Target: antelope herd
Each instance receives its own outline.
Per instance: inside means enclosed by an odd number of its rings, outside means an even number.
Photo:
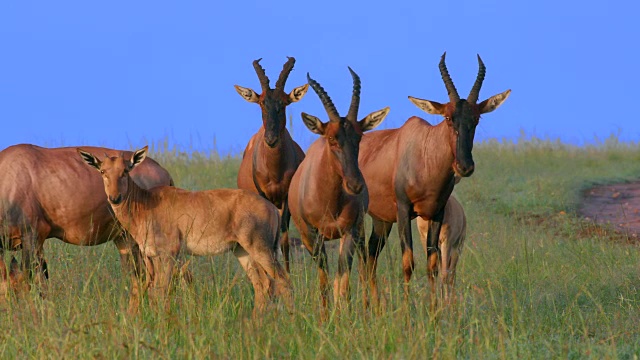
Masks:
[[[510,89],[478,103],[479,94],[485,75],[485,66],[478,55],[479,72],[467,99],[461,99],[448,72],[443,54],[438,66],[449,97],[447,104],[410,97],[410,101],[429,114],[441,114],[445,120],[435,126],[416,116],[409,118],[401,128],[371,131],[387,117],[389,106],[358,119],[361,87],[360,77],[349,67],[353,82],[352,101],[346,116],[340,116],[326,90],[307,73],[308,84],[296,87],[288,95],[283,88],[296,60],[289,56],[273,89],[259,59],[252,62],[261,86],[261,94],[235,84],[236,91],[247,101],[260,105],[263,125],[248,141],[237,176],[237,189],[185,190],[176,187],[168,171],[147,156],[147,146],[134,152],[94,147],[43,148],[25,144],[12,146],[0,152],[0,220],[2,224],[0,247],[0,299],[25,286],[35,284],[43,297],[49,275],[43,249],[44,240],[54,237],[72,245],[97,245],[113,240],[120,254],[123,271],[132,279],[128,312],[136,312],[144,293],[155,304],[166,307],[172,275],[184,254],[209,255],[233,252],[254,288],[254,313],[264,311],[271,298],[282,298],[290,311],[293,307],[290,253],[288,230],[292,218],[303,243],[318,267],[322,310],[326,311],[329,301],[328,261],[324,241],[340,239],[337,271],[333,285],[334,302],[349,301],[349,277],[354,257],[358,256],[363,290],[369,289],[376,305],[380,296],[376,278],[377,262],[394,223],[398,225],[406,299],[414,266],[411,220],[415,218],[427,258],[427,273],[434,305],[438,292],[436,277],[446,301],[454,289],[456,268],[466,236],[466,218],[462,205],[452,194],[455,184],[475,171],[472,153],[474,134],[481,114],[496,110],[510,95]],[[328,122],[303,112],[301,116],[306,128],[319,136],[305,154],[286,128],[286,106],[303,98],[311,85],[327,113]],[[13,256],[8,270],[3,251],[22,249],[21,266]],[[372,230],[367,243],[365,236],[365,216],[368,212],[372,220]],[[283,266],[278,259],[279,249],[283,255]]]

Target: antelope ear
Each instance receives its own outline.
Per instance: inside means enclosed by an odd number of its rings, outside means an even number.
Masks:
[[[148,149],[148,145],[134,152],[131,158],[131,162],[129,166],[130,171],[131,170],[138,165],[146,158]]]
[[[504,92],[493,96],[485,100],[479,104],[480,113],[482,114],[491,112],[498,108],[509,96],[511,92],[510,89]]]
[[[102,162],[95,156],[94,155],[79,148],[76,148],[77,152],[79,153],[81,157],[88,165],[93,167],[98,170],[100,170],[100,167]]]
[[[314,133],[319,135],[323,135],[325,131],[325,128],[326,124],[322,123],[322,121],[318,118],[312,115],[307,114],[303,112],[302,111],[301,116],[303,121],[307,128]]]
[[[409,96],[409,100],[415,105],[419,108],[426,112],[430,114],[437,115],[443,115],[445,108],[445,104],[443,104],[433,101],[416,98]]]
[[[253,103],[257,103],[259,100],[259,96],[251,89],[242,87],[238,85],[234,85],[234,87],[240,96],[241,96],[247,101]]]
[[[387,116],[390,109],[389,107],[385,107],[384,109],[376,111],[371,113],[361,120],[359,122],[362,132],[366,131],[371,130],[378,126]]]
[[[295,102],[300,101],[306,93],[308,89],[309,85],[308,84],[304,84],[304,85],[294,88],[289,95],[289,98],[292,103]]]

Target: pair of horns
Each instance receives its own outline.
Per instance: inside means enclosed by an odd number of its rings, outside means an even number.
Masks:
[[[284,65],[282,70],[276,83],[276,89],[284,90],[284,86],[289,75],[294,66],[295,62],[295,57],[287,57],[288,59]],[[253,61],[253,65],[256,72],[260,81],[263,93],[269,89],[269,80],[266,75],[265,71],[259,63],[262,59],[261,58]]]
[[[334,122],[340,120],[340,117],[331,99],[327,93],[319,83],[310,77],[309,73],[307,73],[308,84],[311,86],[318,95],[329,117],[330,121]],[[353,91],[351,104],[346,119],[354,122],[357,121],[357,116],[359,108],[361,85],[360,77],[349,67],[348,68],[353,79]]]
[[[460,98],[446,67],[445,62],[446,51],[442,56],[439,65],[440,72],[445,85],[448,92],[449,98],[451,102],[456,102],[460,100]],[[467,102],[475,104],[478,100],[479,94],[486,72],[486,68],[479,55],[478,54],[479,71],[475,82],[467,98]]]

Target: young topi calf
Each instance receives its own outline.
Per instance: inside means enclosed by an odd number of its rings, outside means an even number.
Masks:
[[[460,258],[466,236],[466,217],[463,207],[452,194],[446,202],[444,216],[439,236],[439,244],[440,254],[438,267],[436,267],[435,275],[436,277],[439,267],[442,288],[445,302],[449,301],[454,292],[455,281],[457,264]],[[431,220],[426,220],[417,216],[417,224],[423,246],[426,252],[428,250],[427,237]]]
[[[222,189],[202,191],[189,191],[173,187],[159,186],[149,190],[139,187],[128,174],[146,158],[147,146],[134,152],[129,162],[120,156],[108,157],[103,160],[88,152],[78,149],[79,154],[87,164],[97,169],[102,176],[107,197],[118,221],[137,243],[144,259],[151,277],[149,294],[152,300],[164,299],[169,287],[175,259],[183,252],[195,255],[216,255],[228,251],[232,251],[246,272],[255,290],[254,313],[264,309],[268,295],[273,293],[284,295],[287,305],[291,306],[291,281],[276,257],[279,235],[280,218],[277,207],[258,195],[245,190],[231,189]]]

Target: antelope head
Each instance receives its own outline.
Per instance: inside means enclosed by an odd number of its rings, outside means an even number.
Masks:
[[[486,68],[478,54],[479,69],[477,77],[467,99],[461,99],[456,89],[445,65],[445,52],[442,56],[439,66],[441,75],[449,95],[449,102],[444,104],[433,101],[420,99],[409,96],[409,100],[421,109],[430,114],[438,114],[443,116],[449,129],[449,141],[454,153],[455,160],[453,166],[455,174],[461,177],[468,177],[474,172],[474,164],[472,153],[473,143],[476,127],[482,114],[491,112],[498,108],[510,95],[511,90],[495,95],[477,104],[480,90],[485,76]]]
[[[284,65],[274,89],[270,89],[269,80],[259,62],[261,59],[255,60],[253,64],[261,85],[262,92],[259,96],[254,90],[236,85],[234,86],[239,95],[249,102],[256,103],[261,107],[263,126],[265,130],[265,143],[270,147],[274,147],[278,142],[286,124],[286,114],[285,110],[286,106],[294,102],[301,100],[308,90],[308,84],[303,85],[295,88],[287,95],[284,91],[285,83],[294,65],[295,61],[294,57],[288,57],[288,61]]]
[[[79,148],[77,150],[80,155],[85,162],[99,171],[102,176],[107,197],[110,204],[114,206],[121,204],[128,192],[129,181],[129,172],[132,170],[146,158],[147,154],[148,146],[134,152],[130,160],[126,161],[122,155],[110,157],[105,154],[105,159],[101,161],[94,155]]]
[[[343,118],[339,115],[330,97],[320,84],[307,75],[308,82],[319,97],[327,113],[329,122],[322,122],[319,118],[302,112],[303,121],[309,130],[323,137],[332,155],[338,163],[337,169],[343,180],[343,189],[350,194],[359,194],[363,189],[365,184],[363,176],[358,165],[359,146],[363,132],[373,129],[381,123],[389,112],[389,107],[371,113],[359,121],[357,120],[361,88],[360,77],[349,67],[353,80],[353,92],[351,104],[347,116]]]

